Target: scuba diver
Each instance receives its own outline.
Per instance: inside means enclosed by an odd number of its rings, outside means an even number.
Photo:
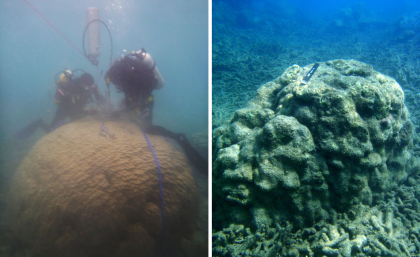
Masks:
[[[18,139],[24,139],[30,136],[40,127],[47,133],[52,131],[64,124],[66,118],[70,118],[70,120],[74,120],[89,114],[91,115],[99,113],[95,108],[88,109],[84,109],[84,106],[88,103],[93,101],[92,94],[94,95],[97,102],[102,105],[105,104],[105,100],[94,83],[94,79],[92,75],[83,71],[84,72],[80,77],[76,77],[70,70],[65,70],[60,76],[59,80],[55,83],[57,87],[54,98],[54,101],[57,105],[57,109],[50,125],[46,124],[41,118],[39,118],[13,135]]]
[[[107,85],[111,82],[115,85],[116,89],[124,93],[125,97],[123,101],[123,108],[114,112],[115,116],[125,113],[131,112],[136,118],[136,120],[140,127],[146,134],[159,135],[173,139],[182,147],[187,157],[198,170],[203,174],[208,176],[208,163],[207,159],[200,155],[192,146],[183,133],[175,133],[160,126],[153,125],[153,109],[154,101],[152,91],[163,87],[164,83],[163,79],[150,55],[143,49],[136,52],[132,52],[121,58],[116,59],[106,73],[105,77]]]

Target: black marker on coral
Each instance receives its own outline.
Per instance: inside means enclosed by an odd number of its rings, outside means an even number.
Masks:
[[[306,85],[309,81],[310,79],[313,75],[319,66],[318,62],[317,64],[316,62],[313,67],[311,69],[302,80],[301,83]]]

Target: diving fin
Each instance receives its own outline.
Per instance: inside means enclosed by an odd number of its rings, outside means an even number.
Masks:
[[[33,134],[35,133],[35,132],[42,123],[42,119],[40,118],[34,121],[30,124],[13,135],[14,138],[22,140],[23,139],[25,139],[29,137]]]
[[[196,167],[199,172],[208,177],[208,160],[199,154],[190,143],[186,137],[184,133],[175,133],[168,130],[159,126],[151,125],[144,128],[145,132],[154,135],[159,135],[173,139],[180,145],[189,161]]]
[[[208,176],[208,161],[195,150],[186,137],[185,134],[179,133],[180,134],[176,134],[176,136],[174,139],[182,148],[184,150],[185,154],[190,162],[195,166],[200,173],[206,176]]]

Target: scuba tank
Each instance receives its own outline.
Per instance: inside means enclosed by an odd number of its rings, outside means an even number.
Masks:
[[[56,84],[57,86],[65,84],[69,82],[72,78],[73,74],[69,69],[65,69],[64,71],[60,72],[62,74],[60,75],[58,81],[56,78]]]
[[[100,41],[100,23],[93,21],[99,21],[99,9],[97,8],[91,7],[93,8],[87,8],[86,10],[88,26],[87,27],[88,36],[89,56],[88,56],[90,60],[96,60],[99,56],[101,52]]]
[[[69,82],[70,83],[75,81],[79,78],[87,74],[84,70],[80,69],[76,69],[72,71],[66,68],[64,71],[61,71],[56,74],[55,79],[56,93],[53,99],[50,94],[52,88],[50,88],[49,94],[51,99],[57,104],[60,102],[60,97],[71,96],[72,98],[72,102],[75,103],[80,97],[77,95],[68,91]],[[73,74],[78,71],[84,72],[83,73],[80,77],[77,77]],[[85,90],[89,89],[90,88],[85,88]]]
[[[58,104],[60,102],[60,98],[65,96],[66,94],[66,92],[64,90],[65,85],[67,85],[73,78],[74,77],[73,72],[66,68],[64,71],[60,71],[60,72],[56,74],[55,79],[56,92],[54,97],[51,97],[51,91],[52,87],[50,88],[49,93],[49,97],[53,100],[55,104]]]
[[[151,56],[143,49],[140,50],[136,52],[127,55],[131,58],[133,58],[137,61],[142,65],[144,65],[150,69],[153,73],[157,81],[155,89],[159,89],[163,87],[164,85],[164,80],[155,64],[155,63]]]

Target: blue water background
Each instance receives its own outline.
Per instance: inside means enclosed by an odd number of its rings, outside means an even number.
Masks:
[[[39,1],[27,0],[31,4],[78,48],[82,51],[82,38],[86,23],[86,7],[98,7],[100,11],[100,18],[109,26],[112,36],[114,50],[112,56],[114,60],[124,54],[123,50],[129,51],[144,48],[150,53],[165,81],[165,87],[155,91],[154,125],[159,125],[176,132],[182,132],[189,135],[199,132],[207,131],[208,125],[208,4],[207,0],[145,1]],[[11,138],[14,132],[41,116],[49,125],[56,108],[50,97],[54,97],[54,79],[56,74],[66,68],[73,69],[80,68],[92,74],[96,78],[96,68],[92,65],[37,13],[23,1],[3,1],[0,4],[0,139],[1,145],[0,149],[1,163],[6,163],[11,151],[23,151],[28,146]],[[99,60],[99,70],[102,74],[99,81],[99,89],[104,95],[106,86],[103,77],[109,66],[110,52],[109,36],[105,28],[101,24],[101,43],[102,51]],[[122,93],[117,93],[112,85],[111,97],[115,107],[122,97]],[[24,142],[32,144],[44,134],[39,128],[39,132]]]
[[[281,75],[287,67],[296,64],[304,66],[317,62],[323,62],[335,59],[354,59],[372,65],[375,70],[395,78],[405,90],[411,90],[414,94],[419,93],[413,88],[420,89],[419,70],[420,50],[420,2],[411,0],[393,1],[383,1],[375,0],[367,1],[351,0],[325,1],[297,0],[293,1],[257,0],[213,0],[212,20],[213,38],[212,44],[213,52],[213,81],[212,85],[213,127],[219,126],[230,119],[234,111],[245,106],[246,102],[250,100],[261,85]],[[410,71],[405,73],[404,67]]]
[[[375,14],[378,18],[384,21],[390,22],[395,19],[419,9],[420,4],[418,1],[410,0],[404,0],[400,1],[392,0],[384,0],[386,1],[376,0],[363,1],[357,0],[344,0],[330,1],[326,0],[322,1],[302,0],[287,1],[283,0],[231,0],[233,1],[214,0],[213,3],[225,2],[227,4],[237,11],[245,11],[252,15],[256,16],[261,15],[261,18],[271,18],[275,17],[279,19],[300,20],[322,20],[327,21],[337,16],[341,9],[359,5],[363,5],[368,10]]]

